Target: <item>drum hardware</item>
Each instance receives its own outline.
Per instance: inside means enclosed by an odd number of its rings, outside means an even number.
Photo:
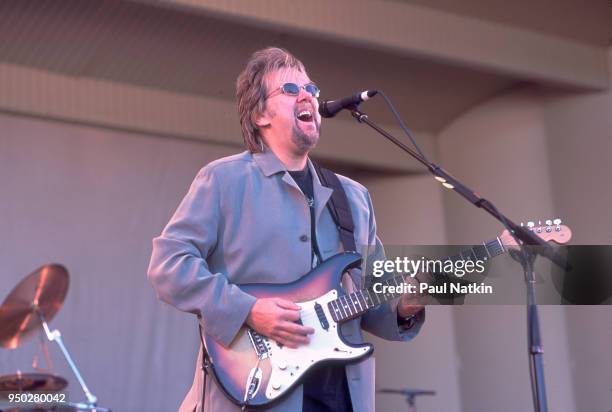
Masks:
[[[0,306],[0,346],[10,349],[15,349],[42,327],[48,341],[56,343],[80,385],[87,399],[87,403],[67,403],[55,410],[65,410],[109,412],[109,409],[97,407],[97,397],[91,393],[63,341],[61,333],[58,329],[50,330],[48,323],[60,309],[66,296],[69,284],[69,277],[68,272],[64,266],[57,264],[49,264],[39,268],[18,283]],[[19,374],[0,377],[0,391],[7,387],[14,391],[25,391],[40,390],[55,392],[63,389],[67,386],[67,382],[64,378],[49,374],[35,373]],[[49,368],[51,364],[46,347],[43,343],[43,355]],[[37,354],[32,365],[36,368],[39,364]],[[41,407],[45,410],[50,408]]]
[[[0,392],[24,392],[33,391],[56,392],[60,391],[67,387],[68,383],[63,377],[46,373],[26,373],[18,372],[17,374],[0,376]]]
[[[377,391],[378,393],[395,394],[399,394],[405,396],[408,407],[408,412],[417,412],[416,405],[416,397],[426,395],[435,396],[436,392],[432,390],[428,390],[410,389],[382,389]]]
[[[38,350],[33,359],[32,366],[35,371],[45,373],[51,373],[53,370],[53,364],[51,358],[49,354],[48,346],[43,335],[41,330],[39,337]],[[41,353],[43,361],[44,360],[46,367],[42,367],[40,363]]]

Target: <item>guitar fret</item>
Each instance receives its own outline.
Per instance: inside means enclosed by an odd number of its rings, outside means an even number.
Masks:
[[[454,262],[461,260],[469,261],[484,260],[491,258],[503,253],[505,252],[503,245],[499,239],[498,239],[487,242],[462,251],[458,254],[447,257],[446,260],[450,260]]]
[[[345,317],[346,319],[346,313],[343,307],[342,303],[341,298],[336,299],[336,300],[340,315],[340,318],[338,319],[343,320]]]
[[[505,248],[499,237],[497,237],[496,240],[497,243],[501,249],[501,250],[500,254],[501,253],[505,252],[506,249]]]
[[[344,306],[342,303],[341,298],[337,298],[339,299],[336,299],[338,307],[340,311],[340,320],[343,320],[348,317],[347,316]]]
[[[358,297],[357,293],[352,293],[351,296],[353,300],[353,297],[356,301],[359,305],[360,308],[359,312],[363,312],[364,310],[364,308],[358,298]]]
[[[367,299],[370,301],[368,303],[369,307],[374,307],[375,305],[371,295],[370,290],[366,290],[367,295]]]
[[[503,247],[503,246],[499,240],[500,239],[496,239],[486,243],[487,250],[492,258],[493,257],[500,255],[504,252]]]
[[[487,253],[489,256],[490,257],[496,256],[495,252],[494,247],[491,243],[492,242],[488,242],[484,243],[484,248],[486,249]]]
[[[401,281],[399,285],[398,282],[398,276],[394,276],[391,280],[392,280],[396,287],[396,292],[394,293],[393,294],[394,297],[398,297],[401,296],[402,293],[398,292],[399,288],[400,290]]]
[[[356,292],[356,295],[360,303],[360,305],[365,309],[361,309],[364,311],[368,309],[367,301],[365,299],[363,295],[363,291],[361,290],[360,290]],[[359,300],[359,296],[361,293],[361,300]],[[361,304],[362,300],[363,302],[363,304]]]
[[[341,304],[338,299],[335,299],[334,301],[336,305],[336,309],[338,316],[338,321],[339,321],[343,320],[343,316],[344,317],[342,309]]]
[[[365,295],[362,290],[362,294],[363,296],[368,308],[370,308],[374,306],[373,300],[372,300],[370,295],[368,291],[366,290],[365,289],[366,294]]]
[[[357,313],[359,312],[355,303],[353,299],[353,298],[352,294],[350,294],[346,296],[347,301],[348,299],[349,304],[351,304],[354,309],[354,312]]]
[[[384,295],[386,299],[386,301],[393,299],[394,295],[389,292],[385,292]],[[385,283],[387,286],[391,286],[390,283],[390,279],[387,279],[385,282]],[[389,290],[387,287],[385,290]]]
[[[339,301],[338,302],[338,309],[340,309],[340,320],[344,320],[344,319],[348,318],[348,316],[346,312],[346,309],[342,303],[342,299],[341,297],[335,300]]]
[[[340,312],[338,306],[337,308],[337,304],[336,300],[333,300],[328,303],[328,310],[329,308],[331,313],[334,321],[337,322],[340,320]],[[334,306],[335,303],[335,308]]]
[[[484,245],[478,245],[473,248],[474,255],[476,259],[474,260],[483,260],[487,258],[488,254]]]
[[[388,288],[384,288],[383,290],[385,290],[381,293],[382,295],[382,303],[386,302],[388,299],[386,290],[388,290]],[[388,281],[388,279],[385,280],[381,282],[387,287],[389,286]]]
[[[397,290],[399,289],[399,285],[397,283],[397,276],[393,276],[390,280],[389,278],[389,282],[391,282],[396,288],[396,292],[392,293],[393,297],[397,297],[402,294],[400,293],[398,293]]]
[[[400,281],[398,286],[402,286],[405,282],[405,278],[401,275],[395,276],[395,279]],[[398,296],[401,296],[402,294],[403,293],[398,293]],[[407,274],[408,277],[411,275]]]
[[[405,279],[404,277],[400,275],[401,276],[396,276],[396,280],[399,282],[398,289],[399,290],[403,290],[405,281]],[[398,296],[400,296],[404,294],[398,291]],[[405,275],[409,277],[411,275]]]
[[[350,307],[346,299],[346,295],[344,295],[340,297],[340,301],[341,303],[343,302],[342,298],[344,298],[343,309],[344,307],[345,312],[347,313],[346,318],[350,318],[348,317],[352,316],[352,312],[350,311]]]
[[[487,254],[487,258],[491,258],[492,257],[488,250],[486,246],[486,242],[483,242],[483,248],[484,250]]]
[[[350,295],[344,295],[344,300],[348,302],[347,303],[349,307],[349,312],[351,312],[351,317],[356,314],[357,314],[357,308],[352,300]],[[351,310],[351,305],[353,305],[353,310]]]
[[[353,306],[355,310],[355,314],[358,314],[362,311],[358,308],[357,304],[359,303],[357,299],[356,298],[354,293],[351,293],[349,296],[350,301],[351,301]]]
[[[377,293],[372,291],[371,291],[376,299],[377,303],[374,303],[374,306],[375,306],[381,303],[380,299]],[[368,292],[370,295],[370,296],[372,295],[369,290]],[[374,302],[374,300],[372,301]]]

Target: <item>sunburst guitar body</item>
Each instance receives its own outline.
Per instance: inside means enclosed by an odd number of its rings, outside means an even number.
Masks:
[[[216,379],[229,398],[239,405],[248,405],[255,408],[271,404],[287,394],[298,385],[312,368],[325,362],[339,361],[343,363],[356,362],[370,355],[374,349],[371,344],[354,345],[347,342],[342,336],[339,329],[339,322],[358,316],[355,306],[350,305],[340,285],[342,274],[348,270],[359,266],[361,262],[361,255],[348,252],[332,257],[298,280],[288,284],[254,284],[241,286],[242,290],[258,298],[267,298],[278,297],[296,302],[301,306],[301,323],[314,329],[308,345],[302,345],[295,349],[280,345],[275,341],[259,334],[247,327],[242,327],[229,347],[225,347],[209,336],[204,335],[204,341]]]

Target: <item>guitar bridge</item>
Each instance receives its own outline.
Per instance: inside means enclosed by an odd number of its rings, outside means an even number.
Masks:
[[[247,333],[257,355],[260,360],[265,359],[268,357],[271,350],[271,346],[267,338],[253,330],[253,329],[248,328]]]

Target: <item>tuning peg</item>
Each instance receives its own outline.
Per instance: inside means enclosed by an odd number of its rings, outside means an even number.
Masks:
[[[545,221],[546,227],[545,231],[548,233],[552,232],[552,221],[549,219]]]
[[[554,219],[553,222],[556,225],[560,225],[562,223],[561,219],[557,218],[558,219]]]
[[[524,223],[522,222],[520,222],[520,226],[523,227],[524,227]]]
[[[532,221],[528,221],[527,223],[527,227],[530,229],[532,229],[535,225],[536,224]]]

